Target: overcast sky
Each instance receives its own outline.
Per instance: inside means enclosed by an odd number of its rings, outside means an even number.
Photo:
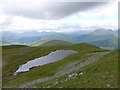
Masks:
[[[117,29],[118,27],[118,4],[117,0],[113,0],[113,2],[42,2],[39,0],[0,0],[0,30],[13,30],[17,31],[22,30],[32,30],[30,29],[41,31],[65,31],[84,30],[91,30],[99,28],[113,29]]]

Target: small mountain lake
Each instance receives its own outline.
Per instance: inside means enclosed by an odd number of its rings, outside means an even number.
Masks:
[[[27,62],[27,63],[20,66],[19,65],[19,69],[13,74],[16,75],[21,72],[29,71],[30,68],[38,66],[42,66],[42,65],[46,64],[60,60],[64,59],[66,57],[71,54],[76,53],[77,53],[77,51],[69,50],[57,50],[53,52],[52,52],[45,56],[37,58],[33,60]]]

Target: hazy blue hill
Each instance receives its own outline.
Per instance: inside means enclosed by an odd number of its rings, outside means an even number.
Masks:
[[[2,31],[2,40],[8,42],[12,40],[15,36],[16,35],[12,32],[8,31]]]
[[[80,42],[78,43],[83,42],[88,42],[99,41],[108,39],[112,39],[117,37],[117,33],[109,29],[98,29],[94,31],[84,35],[82,35],[78,37],[77,37],[76,41],[77,43]]]
[[[3,41],[2,40],[2,44],[9,44],[11,42]]]
[[[60,33],[55,33],[57,34],[52,34],[43,36],[41,39],[42,40],[58,40],[71,41],[75,39],[71,36],[66,34]]]
[[[93,31],[89,30],[79,30],[77,31],[64,32],[62,33],[64,34],[71,35],[69,36],[76,37],[82,35],[87,34]]]
[[[75,31],[63,32],[55,33],[46,35],[41,38],[41,40],[62,40],[69,41],[74,43],[74,42],[78,36],[85,35],[91,32],[91,30],[77,30],[79,31]]]
[[[98,41],[88,42],[91,44],[101,47],[105,49],[110,49],[111,50],[119,48],[118,47],[118,38],[112,38],[114,39],[109,39]]]
[[[50,40],[46,41],[42,41],[38,42],[32,44],[32,46],[46,46],[59,45],[70,45],[74,43],[72,43],[67,41],[59,40]]]
[[[37,41],[41,40],[41,38],[47,35],[55,34],[59,32],[40,32],[33,30],[28,31],[30,30],[26,31],[17,32],[13,31],[2,31],[3,36],[2,34],[2,40],[5,41],[15,43],[24,44],[28,45],[26,44],[30,44]]]
[[[33,36],[29,37],[22,37],[15,40],[15,42],[22,44],[24,44],[28,45],[41,39],[41,37],[39,36]]]
[[[104,35],[109,34],[113,34],[117,31],[114,31],[110,29],[96,29],[95,31],[91,32],[91,34],[95,35],[93,34],[100,35]]]
[[[74,43],[79,43],[84,42],[99,46],[105,48],[103,47],[108,48],[116,48],[117,44],[116,40],[114,39],[118,38],[118,32],[119,34],[118,30],[104,29],[100,28],[102,29],[93,30],[95,31],[89,30],[90,31],[84,30],[86,31],[81,31],[77,30],[79,31],[63,32],[40,32],[32,30],[28,31],[17,32],[5,31],[1,32],[3,33],[2,40],[7,42],[21,44],[28,45],[32,45],[30,44],[35,43],[40,41],[44,42],[43,41],[55,40],[59,40],[68,41]]]
[[[0,44],[0,46],[4,46],[15,45],[21,45],[22,46],[24,44],[15,43],[4,41],[3,40]]]
[[[19,35],[22,35],[26,37],[35,36],[40,36],[52,34],[59,33],[57,32],[47,32],[43,31],[41,32],[34,30],[27,30],[29,31],[24,31]],[[27,34],[27,35],[26,36],[26,34]]]
[[[12,45],[12,43],[11,42],[3,41],[4,40],[0,41],[0,46],[8,45]]]

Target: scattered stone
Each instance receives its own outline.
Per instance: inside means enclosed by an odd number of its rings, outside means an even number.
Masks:
[[[65,81],[69,80],[67,79],[66,77]]]
[[[106,78],[106,76],[102,75],[103,78]]]
[[[68,79],[74,79],[78,77],[72,77]]]
[[[109,76],[112,78],[113,78],[113,75]]]
[[[59,81],[62,82],[64,81]]]
[[[70,75],[67,76],[69,77],[64,80],[66,81],[70,79],[75,79],[78,74],[74,73]]]
[[[41,88],[47,88],[45,86],[41,86]]]
[[[61,87],[57,87],[59,88],[63,88],[62,85]]]
[[[49,88],[50,88],[50,86],[46,87]]]
[[[48,85],[52,84],[52,82],[48,82],[44,85]]]
[[[107,74],[110,72],[106,71]]]
[[[110,87],[110,84],[106,84],[107,87]]]
[[[34,88],[38,88],[35,86],[31,87]]]
[[[58,82],[57,80],[54,84],[54,85],[57,84],[58,84]]]
[[[79,75],[83,75],[83,72],[80,72]]]
[[[74,73],[68,76],[70,78],[78,75],[79,74],[74,74]]]
[[[68,76],[69,78],[73,76],[71,75]]]

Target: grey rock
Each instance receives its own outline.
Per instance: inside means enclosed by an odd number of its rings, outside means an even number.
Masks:
[[[110,87],[110,84],[106,84],[107,87]]]
[[[53,82],[48,82],[44,85],[48,85],[53,84]]]

